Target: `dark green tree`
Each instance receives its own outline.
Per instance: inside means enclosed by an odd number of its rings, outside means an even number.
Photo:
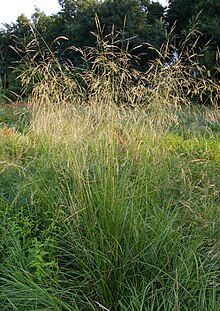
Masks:
[[[46,52],[49,45],[51,51],[56,53],[63,63],[68,59],[75,65],[80,65],[80,55],[68,48],[71,46],[81,47],[90,46],[97,46],[96,37],[90,33],[97,33],[95,18],[97,14],[103,29],[103,35],[110,34],[113,24],[115,32],[122,31],[125,38],[136,37],[132,41],[130,48],[139,45],[143,45],[140,49],[135,51],[136,54],[141,53],[146,54],[142,59],[142,65],[156,56],[147,47],[147,42],[159,47],[163,41],[165,36],[165,23],[163,19],[164,9],[160,4],[149,0],[57,0],[62,8],[57,15],[48,16],[37,8],[33,14],[30,20],[23,15],[19,16],[16,22],[11,24],[6,24],[0,32],[0,69],[1,81],[5,81],[9,89],[18,84],[14,80],[22,66],[18,66],[18,62],[25,56],[25,47],[33,40],[33,29],[38,40],[38,47],[31,46],[31,51],[29,56],[33,54],[36,60],[35,48]],[[54,39],[61,36],[67,37],[69,39],[58,42]],[[15,50],[20,51],[17,54]],[[15,47],[12,50],[11,46]],[[17,86],[15,91],[17,92]]]
[[[195,7],[195,3],[199,0],[169,0],[168,3],[168,9],[166,19],[169,25],[169,27],[171,27],[176,23],[175,28],[176,26],[176,32],[179,33],[184,29],[186,29],[189,25],[189,21],[192,17],[195,11],[194,9]]]
[[[105,34],[110,32],[113,24],[116,31],[123,31],[126,37],[136,37],[131,42],[131,49],[135,46],[141,45],[143,46],[134,52],[138,54],[142,54],[141,66],[149,60],[155,57],[155,55],[148,47],[147,43],[153,44],[155,47],[159,48],[165,38],[165,24],[163,18],[164,8],[159,3],[155,3],[149,0],[105,0],[99,7],[98,15],[102,25],[104,25]]]
[[[5,95],[14,99],[14,93],[19,93],[21,89],[21,84],[17,81],[16,77],[18,76],[19,72],[19,67],[18,63],[22,57],[22,53],[19,54],[11,47],[16,46],[16,49],[21,50],[23,46],[27,44],[29,40],[30,36],[30,20],[26,16],[22,14],[17,19],[15,23],[8,24],[4,24],[4,28],[0,32],[0,63],[1,79],[4,83]]]
[[[200,34],[200,38],[197,46],[201,49],[208,44],[209,47],[204,52],[204,64],[210,68],[215,67],[216,52],[220,45],[220,2],[213,0],[169,0],[169,4],[166,19],[169,25],[170,29],[175,22],[176,24],[175,29],[175,33],[180,35],[184,30],[190,30],[191,25],[190,20],[192,20],[199,15],[199,19],[196,28]]]
[[[123,31],[125,37],[137,37],[132,42],[131,48],[136,45],[144,44],[148,42],[159,47],[165,38],[165,24],[162,18],[163,17],[164,9],[159,3],[155,3],[149,0],[105,0],[101,1],[91,0],[60,0],[59,2],[62,8],[61,12],[57,17],[57,21],[63,25],[63,28],[59,35],[66,35],[69,39],[68,44],[82,47],[85,46],[94,46],[96,43],[96,38],[90,34],[97,32],[95,21],[95,15],[97,15],[103,28],[103,35],[108,35],[112,30],[113,24],[115,32]],[[152,51],[148,50],[148,52],[146,46],[136,52],[147,52],[148,58],[152,58]]]
[[[197,12],[201,12],[200,22],[199,27],[199,29],[202,33],[204,40],[205,41],[212,40],[212,45],[218,47],[216,46],[220,47],[220,3],[219,1],[211,0],[198,0],[195,6],[194,12],[194,16]]]
[[[37,8],[32,16],[31,20],[24,15],[23,14],[18,17],[15,23],[7,24],[0,30],[0,82],[5,91],[5,95],[10,98],[16,99],[13,94],[22,95],[22,88],[21,84],[17,78],[25,68],[24,64],[28,45],[32,40],[35,35],[38,40],[39,46],[31,47],[30,55],[36,56],[37,49],[43,51],[45,47],[44,41],[50,46],[53,41],[58,35],[57,29],[54,16],[48,16]],[[57,46],[53,46],[54,50],[56,50]]]
[[[84,12],[96,2],[95,0],[58,0],[58,2],[62,9],[62,13],[68,18],[72,18],[76,16],[79,12],[80,13]]]

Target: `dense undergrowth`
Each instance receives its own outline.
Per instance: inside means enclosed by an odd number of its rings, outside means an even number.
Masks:
[[[181,97],[182,92],[179,88],[183,79],[181,63],[169,68],[165,79],[164,66],[159,67],[161,59],[153,67],[150,86],[145,77],[138,79],[135,86],[130,83],[134,77],[127,67],[118,66],[116,54],[107,47],[93,61],[93,66],[83,77],[87,92],[79,92],[77,82],[65,74],[64,84],[60,83],[63,71],[54,72],[50,62],[43,62],[22,80],[36,76],[36,71],[40,77],[27,106],[19,107],[1,106],[0,111],[0,235],[0,310],[81,310],[178,311],[182,310],[219,311],[220,284],[219,280],[220,266],[219,257],[220,237],[219,233],[220,173],[220,116],[217,107],[189,106],[188,100],[193,97]],[[214,89],[199,79],[201,92]],[[184,92],[192,95],[190,82]],[[74,93],[74,84],[78,91]]]

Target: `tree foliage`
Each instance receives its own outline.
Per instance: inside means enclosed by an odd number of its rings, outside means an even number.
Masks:
[[[23,15],[19,16],[15,23],[7,24],[0,31],[0,84],[4,84],[8,89],[16,84],[14,80],[17,74],[19,67],[16,62],[23,58],[23,51],[32,39],[32,30],[35,29],[36,36],[39,36],[39,49],[43,50],[45,42],[52,51],[59,55],[63,62],[67,59],[74,63],[80,64],[80,56],[68,47],[75,46],[82,48],[88,46],[97,46],[96,38],[93,34],[97,32],[95,20],[96,14],[99,18],[103,36],[111,33],[113,24],[115,33],[120,32],[122,36],[126,39],[133,37],[130,45],[131,49],[139,45],[139,49],[133,51],[134,55],[138,53],[142,55],[139,68],[146,69],[148,62],[156,57],[153,49],[149,49],[149,43],[159,49],[165,39],[166,31],[166,24],[169,30],[176,20],[176,33],[180,34],[191,27],[189,20],[192,19],[200,12],[200,17],[198,27],[200,34],[199,47],[201,48],[209,41],[210,48],[206,51],[204,58],[205,63],[213,67],[216,49],[219,45],[220,31],[219,19],[220,11],[220,3],[214,0],[169,0],[169,5],[168,10],[165,14],[165,9],[157,2],[148,0],[59,0],[60,10],[56,15],[48,16],[37,8],[30,19]],[[61,35],[69,39],[57,42],[55,39]],[[14,45],[19,53],[17,53],[10,47]]]
[[[58,2],[60,5],[62,9],[61,13],[62,12],[67,18],[73,18],[78,14],[83,12],[96,3],[96,0],[58,0]]]
[[[201,48],[208,44],[209,47],[205,53],[205,63],[210,67],[214,66],[215,62],[216,55],[216,51],[220,46],[220,18],[219,20],[220,12],[220,2],[213,0],[169,0],[169,5],[167,14],[166,19],[169,25],[169,29],[176,22],[175,31],[178,34],[190,28],[191,26],[190,20],[196,19],[194,18],[199,15],[199,21],[197,25],[197,29],[200,33],[200,39],[197,45]]]

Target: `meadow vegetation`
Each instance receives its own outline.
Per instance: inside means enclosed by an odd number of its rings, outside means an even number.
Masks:
[[[134,60],[129,51],[109,39],[115,35],[112,31],[112,35],[101,39],[101,32],[97,36],[98,47],[81,51],[85,66],[82,72],[67,62],[64,66],[54,54],[39,54],[35,61],[28,53],[37,48],[37,41],[33,40],[26,57],[26,70],[21,77],[24,87],[33,90],[27,104],[19,106],[5,105],[0,107],[0,235],[0,307],[2,311],[54,310],[169,311],[219,311],[220,283],[220,234],[219,229],[220,179],[220,114],[217,106],[219,97],[219,87],[215,80],[204,78],[205,68],[200,68],[196,56],[183,49],[177,61],[173,64],[168,39],[147,73],[141,73],[130,65]]]

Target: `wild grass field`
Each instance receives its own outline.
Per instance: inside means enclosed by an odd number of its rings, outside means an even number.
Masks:
[[[180,86],[184,83],[181,62],[165,72],[164,66],[157,66],[145,87],[142,80],[132,87],[128,69],[118,70],[114,56],[109,52],[97,55],[92,68],[84,78],[84,82],[91,81],[88,94],[74,93],[77,86],[72,77],[54,74],[53,66],[43,61],[38,72],[39,82],[33,90],[32,96],[27,104],[0,106],[0,266],[0,310],[5,311],[76,310],[147,311],[219,311],[220,303],[220,217],[220,112],[216,107],[187,103]],[[203,79],[195,81],[193,93],[201,81],[199,92],[204,83]],[[193,84],[185,84],[183,92],[189,91]],[[32,68],[23,79],[31,78]],[[60,85],[60,76],[65,82]],[[120,101],[126,105],[117,105]]]

